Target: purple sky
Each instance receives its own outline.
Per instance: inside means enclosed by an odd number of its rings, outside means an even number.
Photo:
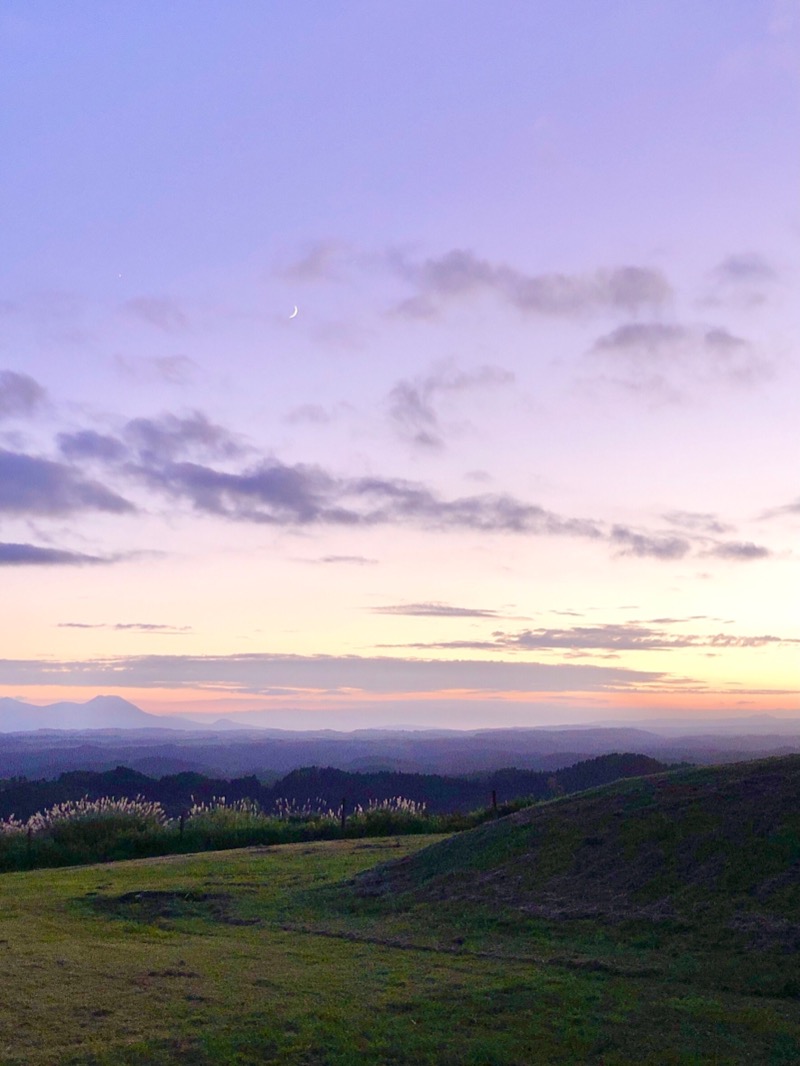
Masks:
[[[659,0],[598,4],[585,0],[407,0],[400,4],[334,0],[77,4],[6,0],[0,12],[0,573],[0,694],[41,702],[117,691],[150,711],[266,710],[274,724],[375,725],[487,726],[688,713],[799,711],[798,243],[800,216],[800,6],[764,0]]]

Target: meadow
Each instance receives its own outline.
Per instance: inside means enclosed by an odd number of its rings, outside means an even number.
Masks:
[[[744,770],[733,768],[634,780],[545,804],[460,834],[317,841],[0,875],[0,950],[5,976],[0,1014],[0,1062],[5,1066],[158,1066],[162,1064],[328,1066],[530,1066],[534,1063],[663,1064],[786,1064],[800,1062],[800,986],[797,962],[797,772],[796,758]],[[579,887],[588,902],[603,862],[614,867],[595,906],[574,907]],[[660,910],[653,885],[660,883],[676,906]],[[722,873],[688,876],[698,859]],[[568,908],[536,905],[552,900],[555,883]],[[720,835],[727,819],[737,822],[739,837]],[[657,843],[662,866],[651,860]]]
[[[527,1065],[531,1063],[795,1063],[800,1055],[800,1008],[796,996],[755,994],[744,987],[719,988],[714,976],[720,945],[702,951],[678,930],[610,932],[592,921],[563,925],[460,908],[387,910],[379,904],[354,905],[340,882],[381,860],[403,856],[432,841],[406,837],[379,841],[323,842],[2,876],[0,880],[0,940],[5,976],[0,1019],[0,1063],[94,1066],[177,1064],[405,1064]],[[725,962],[742,964],[741,945],[731,945]]]

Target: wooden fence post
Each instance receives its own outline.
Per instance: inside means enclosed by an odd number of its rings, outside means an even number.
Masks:
[[[344,835],[346,823],[346,802],[347,798],[345,795],[342,799],[341,810],[341,830]]]

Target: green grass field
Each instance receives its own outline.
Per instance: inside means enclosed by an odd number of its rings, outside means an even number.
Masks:
[[[531,1066],[538,1063],[787,1064],[800,1062],[800,1000],[790,985],[751,982],[750,974],[767,973],[778,955],[755,958],[743,935],[726,943],[666,923],[613,926],[594,920],[552,921],[474,902],[405,902],[401,896],[360,897],[346,882],[358,872],[429,845],[433,838],[403,837],[378,840],[320,842],[2,875],[0,879],[0,958],[4,963],[0,1013],[0,1063],[128,1066],[151,1064],[227,1064],[467,1066]]]

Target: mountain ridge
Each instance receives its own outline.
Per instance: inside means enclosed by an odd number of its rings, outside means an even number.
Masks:
[[[198,724],[189,719],[177,716],[162,716],[149,713],[120,696],[99,694],[82,703],[74,701],[61,701],[41,706],[32,704],[10,697],[0,697],[0,733],[30,732],[39,730],[78,731],[88,730],[157,728],[179,730],[198,730]],[[213,723],[209,728],[214,729]]]

